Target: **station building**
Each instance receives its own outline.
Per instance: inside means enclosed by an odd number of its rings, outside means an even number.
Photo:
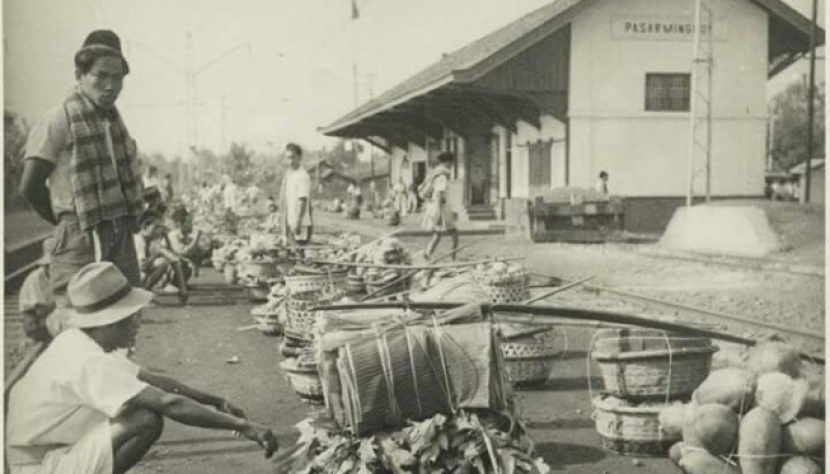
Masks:
[[[703,131],[707,158],[706,180],[695,179],[693,193],[718,199],[763,197],[767,113],[766,81],[809,51],[810,21],[780,0],[702,0],[707,22],[695,22],[696,0],[557,0],[450,54],[322,129],[325,135],[365,139],[391,154],[391,182],[402,176],[407,183],[423,181],[436,154],[446,150],[457,152],[448,200],[462,219],[510,219],[510,212],[522,212],[523,204],[555,188],[571,187],[592,188],[602,170],[610,174],[610,193],[623,198],[626,228],[632,231],[659,231],[665,226],[673,210],[684,203],[693,169],[691,135]],[[692,62],[695,45],[706,45],[702,61]],[[694,65],[706,61],[707,74],[700,77]],[[693,41],[699,24],[699,42]]]

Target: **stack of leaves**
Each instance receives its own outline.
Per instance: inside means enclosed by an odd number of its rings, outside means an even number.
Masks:
[[[296,445],[277,458],[276,472],[309,474],[336,473],[386,474],[399,473],[444,473],[448,474],[477,473],[483,474],[508,473],[547,474],[551,470],[543,459],[534,455],[533,444],[520,424],[492,413],[471,411],[460,411],[451,417],[439,414],[396,431],[389,431],[362,438],[338,431],[320,420],[305,419],[297,425],[301,435]]]

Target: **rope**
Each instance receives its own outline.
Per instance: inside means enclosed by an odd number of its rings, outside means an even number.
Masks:
[[[421,402],[421,398],[420,394],[416,368],[414,362],[414,358],[413,351],[410,334],[408,330],[405,330],[405,333],[410,363],[411,372],[413,377],[413,382],[415,393],[415,397],[418,407],[419,413],[423,413],[423,407]]]
[[[456,405],[452,399],[452,391],[449,379],[449,372],[443,350],[443,343],[442,345],[443,338],[438,321],[433,314],[433,323],[437,341],[437,345],[443,373],[445,385],[445,395],[451,411],[454,416],[457,412]]]

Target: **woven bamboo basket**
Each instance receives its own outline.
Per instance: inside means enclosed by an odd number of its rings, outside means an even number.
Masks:
[[[278,278],[280,274],[277,261],[247,261],[239,264],[238,269],[239,274],[257,278],[265,279]]]
[[[591,356],[598,364],[602,374],[606,392],[612,395],[629,399],[648,398],[678,398],[690,395],[709,375],[713,355],[718,349],[708,338],[684,337],[660,331],[642,330],[601,330],[592,345]]]
[[[504,358],[508,379],[519,386],[545,382],[549,378],[553,364],[553,359],[559,352],[555,346],[556,333],[552,330],[531,335],[503,340],[500,344]]]
[[[293,359],[289,359],[280,363],[280,367],[283,369],[290,384],[296,393],[304,400],[316,404],[323,403],[324,399],[323,387],[320,376],[316,368],[311,368],[299,367]]]
[[[307,291],[299,293],[291,293],[287,299],[287,328],[296,333],[309,337],[313,332],[316,321],[316,313],[310,309],[313,307],[330,303],[332,299],[324,296],[320,291]]]
[[[329,273],[310,275],[299,275],[285,276],[285,282],[289,291],[293,293],[301,293],[313,291],[318,291],[323,289],[329,287],[335,290],[344,290],[346,283],[347,271],[338,271]]]
[[[366,291],[366,283],[365,279],[361,276],[354,275],[350,275],[346,278],[345,287],[346,291],[352,294],[362,293]]]
[[[288,358],[297,357],[301,354],[303,350],[311,346],[311,342],[303,339],[299,339],[289,330],[284,328],[283,331],[284,337],[279,348],[280,352],[283,356]]]
[[[593,417],[597,431],[602,441],[603,449],[619,454],[641,456],[664,456],[673,444],[681,440],[682,436],[666,436],[660,428],[659,413],[666,405],[623,406],[625,404],[615,403],[614,397],[597,397],[592,401],[594,408]]]
[[[487,295],[491,302],[495,304],[502,303],[512,303],[524,301],[530,299],[529,278],[524,278],[508,283],[501,283],[485,275],[484,273],[474,270],[472,273],[474,278],[479,284]]]

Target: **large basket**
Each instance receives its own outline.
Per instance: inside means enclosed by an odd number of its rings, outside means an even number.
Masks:
[[[668,436],[660,428],[659,413],[666,406],[661,404],[653,405],[632,406],[624,403],[613,397],[597,397],[592,401],[594,408],[593,416],[597,432],[601,438],[603,449],[619,454],[641,456],[664,456],[673,444],[681,440],[681,436]]]
[[[277,279],[280,275],[277,261],[249,261],[247,262],[243,262],[238,265],[238,272],[241,276],[245,276],[262,279]]]
[[[334,290],[341,290],[345,289],[347,271],[338,271],[316,275],[299,275],[285,276],[285,282],[289,291],[293,293],[301,293],[313,291],[318,291],[328,287]]]
[[[518,386],[543,383],[549,378],[553,364],[553,358],[559,353],[554,344],[556,336],[554,330],[504,340],[500,343],[505,362],[506,372],[510,381]]]
[[[329,303],[333,300],[324,297],[319,291],[308,291],[299,293],[291,293],[287,299],[287,328],[292,331],[299,334],[306,335],[312,334],[316,320],[316,314],[311,308]]]
[[[506,283],[500,282],[491,278],[485,273],[474,269],[472,273],[474,279],[482,288],[492,303],[496,304],[501,303],[512,303],[524,301],[530,299],[529,278],[526,276],[518,281],[513,281]]]
[[[288,359],[280,363],[280,367],[285,371],[286,377],[294,390],[302,399],[311,403],[323,403],[324,399],[323,388],[321,379],[317,370],[313,368],[299,367],[294,359]]]
[[[709,339],[697,337],[682,337],[660,331],[642,330],[603,330],[595,338],[595,342],[592,346],[591,356],[599,365],[603,378],[606,392],[615,396],[632,399],[645,398],[678,398],[690,395],[709,375],[713,355],[718,349]]]

